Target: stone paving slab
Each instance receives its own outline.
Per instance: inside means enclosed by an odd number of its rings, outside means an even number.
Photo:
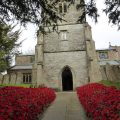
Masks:
[[[82,107],[78,99],[76,92],[59,92],[55,94],[57,95],[56,99],[48,109],[47,109],[42,118],[42,120],[88,120]]]

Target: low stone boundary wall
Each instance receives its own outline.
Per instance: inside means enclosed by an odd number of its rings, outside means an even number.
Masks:
[[[112,65],[112,66],[108,64],[105,66],[101,66],[100,69],[102,75],[102,79],[105,80],[113,81],[118,82],[120,82],[120,66],[118,66]]]
[[[0,84],[21,84],[22,82],[22,76],[20,74],[10,73],[12,74],[0,75]]]

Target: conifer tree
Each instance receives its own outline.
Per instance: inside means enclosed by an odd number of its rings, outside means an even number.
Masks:
[[[14,27],[9,26],[5,24],[0,24],[0,72],[2,72],[11,66],[10,65],[10,64],[12,56],[18,53],[18,49],[17,49],[21,43],[17,43],[18,37],[19,39],[19,34],[20,34],[19,30],[13,32]]]
[[[37,24],[39,26],[42,22],[46,23],[50,23],[51,21],[54,23],[56,23],[57,20],[62,20],[56,12],[57,12],[56,4],[57,4],[62,0],[0,0],[0,22],[3,22],[15,20],[15,19],[25,24],[29,22]],[[104,0],[104,3],[106,6],[103,11],[104,12],[106,13],[109,19],[109,22],[111,22],[116,25],[118,25],[118,29],[120,26],[120,0]],[[98,14],[98,10],[96,6],[96,0],[80,0],[79,4],[76,7],[76,9],[81,10],[79,9],[84,7],[84,11],[82,15],[83,16],[80,16],[78,21],[81,22],[85,17],[87,15],[91,17],[97,22]],[[75,0],[64,0],[66,1],[70,4],[74,4]],[[47,17],[48,16],[50,17]]]

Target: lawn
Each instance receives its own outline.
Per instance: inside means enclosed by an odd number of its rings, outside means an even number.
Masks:
[[[0,87],[8,86],[12,86],[23,87],[28,88],[32,85],[30,84],[0,84]]]
[[[116,82],[105,80],[101,80],[103,81],[98,82],[104,84],[106,86],[114,86],[118,89],[120,89],[120,82]]]

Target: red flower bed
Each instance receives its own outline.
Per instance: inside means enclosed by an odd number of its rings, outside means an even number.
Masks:
[[[43,108],[48,105],[52,102],[54,101],[55,97],[55,93],[52,89],[48,88],[31,88],[13,87],[6,87],[4,88],[0,88],[0,120],[36,120],[38,115],[42,112]]]
[[[91,83],[93,84],[90,84],[77,88],[77,92],[79,99],[85,110],[87,114],[88,115],[94,119],[92,120],[120,120],[120,90],[118,90],[114,87],[107,87],[101,84],[95,83]]]

